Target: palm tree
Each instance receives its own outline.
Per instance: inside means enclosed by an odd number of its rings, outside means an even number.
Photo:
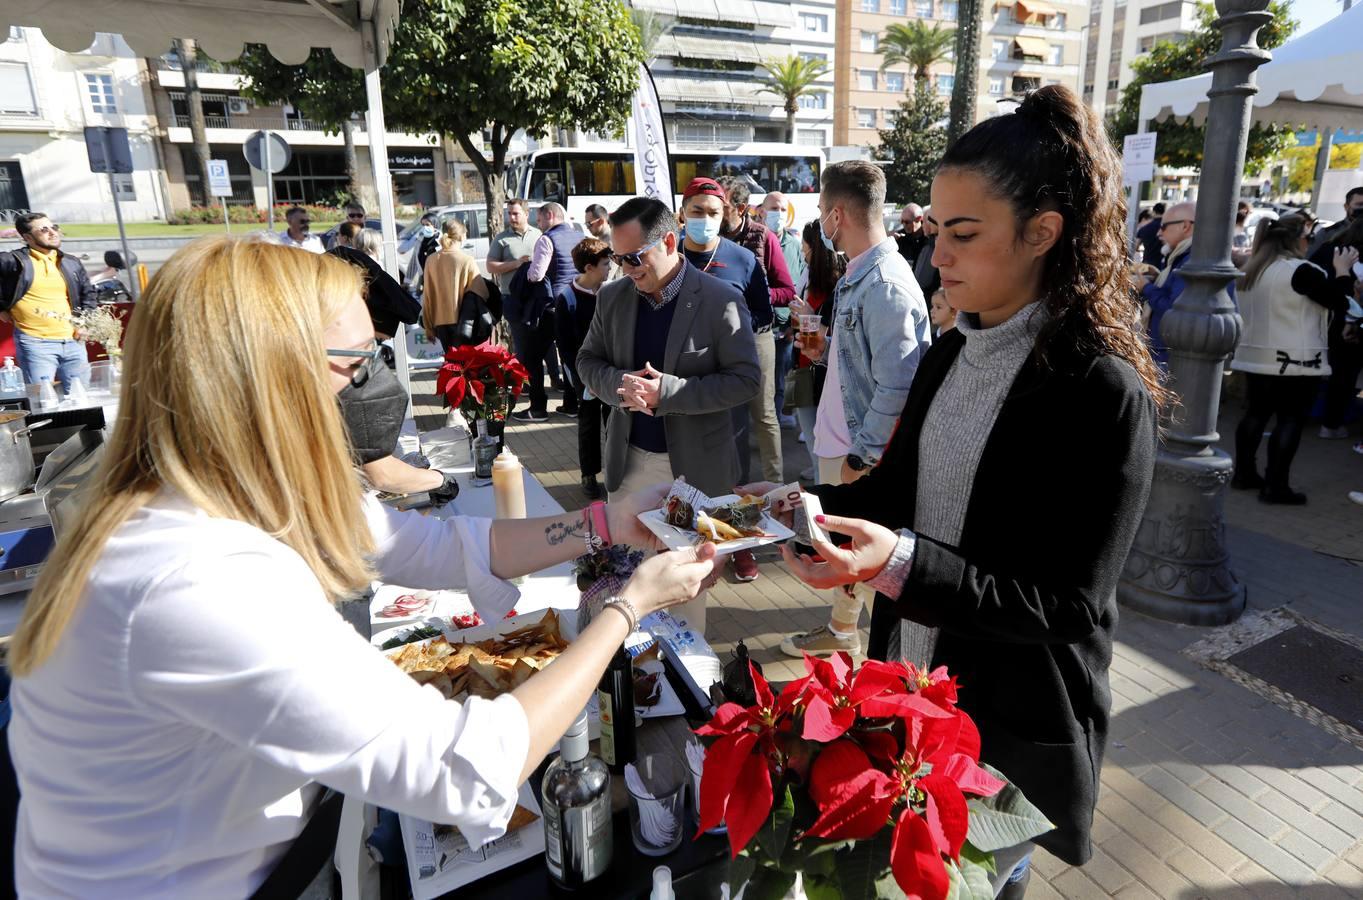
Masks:
[[[646,61],[651,62],[655,56],[655,48],[660,38],[670,31],[672,24],[671,20],[649,10],[630,8],[630,15],[633,22],[640,34],[640,39]]]
[[[800,98],[807,95],[827,93],[827,88],[815,85],[816,81],[829,71],[827,61],[793,55],[781,60],[773,60],[760,64],[767,74],[758,92],[769,92],[781,97],[786,115],[787,143],[795,143],[796,118]]]
[[[953,29],[944,29],[935,23],[930,27],[921,20],[914,20],[906,24],[895,23],[888,26],[879,43],[879,51],[883,58],[880,68],[882,72],[890,66],[906,64],[912,68],[915,82],[920,86],[925,83],[929,75],[929,68],[949,55],[955,43],[955,35]]]
[[[948,146],[973,126],[976,118],[979,63],[981,51],[981,37],[984,6],[983,0],[960,0],[958,11],[958,27],[955,44],[956,72],[950,104],[950,115],[948,129]]]

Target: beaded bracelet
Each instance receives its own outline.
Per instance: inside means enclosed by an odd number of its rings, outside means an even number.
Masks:
[[[619,596],[612,596],[603,605],[603,609],[614,609],[625,617],[629,626],[629,630],[631,634],[637,630],[638,622],[638,615],[630,601],[626,598]]]

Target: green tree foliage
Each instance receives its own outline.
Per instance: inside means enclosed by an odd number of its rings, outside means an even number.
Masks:
[[[1117,109],[1107,122],[1109,135],[1119,148],[1125,135],[1137,133],[1141,86],[1201,75],[1205,61],[1220,51],[1221,33],[1215,26],[1216,13],[1211,3],[1201,2],[1198,7],[1199,26],[1179,43],[1164,41],[1130,64],[1136,77],[1123,89]],[[1201,167],[1206,129],[1189,121],[1180,123],[1170,118],[1150,126],[1158,133],[1156,163],[1172,167]],[[1254,125],[1249,135],[1245,169],[1249,172],[1257,171],[1268,160],[1282,153],[1290,143],[1292,129],[1274,125]],[[1288,0],[1275,0],[1268,5],[1274,19],[1258,32],[1258,45],[1270,50],[1283,44],[1299,25],[1292,17]]]
[[[1291,147],[1282,156],[1288,167],[1288,191],[1294,193],[1310,193],[1314,185],[1315,170],[1319,148],[1319,138],[1316,144],[1308,147]],[[1357,169],[1360,164],[1360,153],[1363,149],[1363,144],[1332,144],[1328,168],[1342,170]]]
[[[387,63],[382,70],[385,120],[389,129],[416,133],[437,132],[457,142],[482,175],[490,222],[500,222],[506,197],[504,170],[510,141],[518,129],[539,137],[560,127],[616,134],[625,124],[643,55],[638,29],[619,0],[405,0]],[[339,130],[341,122],[366,108],[362,72],[339,64],[329,51],[314,50],[303,66],[287,66],[273,59],[262,47],[250,47],[237,64],[251,81],[245,92],[262,102],[292,101],[310,119]]]
[[[894,127],[879,132],[881,152],[890,158],[885,170],[887,181],[887,198],[898,204],[913,202],[928,205],[931,183],[947,145],[947,135],[942,125],[948,114],[946,104],[936,97],[925,84],[921,83],[900,103]]]
[[[894,23],[889,25],[879,41],[879,51],[882,56],[881,71],[895,65],[905,64],[913,70],[913,77],[918,84],[927,80],[930,67],[946,58],[952,49],[956,39],[953,29],[941,29],[937,23],[930,27],[921,20],[915,19],[906,24]]]
[[[771,61],[761,64],[766,74],[759,91],[778,95],[786,115],[787,142],[795,143],[796,115],[800,98],[807,95],[827,93],[827,89],[816,84],[817,80],[828,72],[829,68],[826,61],[792,55],[784,59]]]

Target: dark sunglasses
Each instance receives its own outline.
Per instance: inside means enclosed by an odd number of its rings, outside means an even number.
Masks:
[[[1162,231],[1173,226],[1187,223],[1188,224],[1193,224],[1195,220],[1174,220],[1170,221],[1166,221],[1162,222],[1158,230]]]
[[[634,267],[638,267],[642,265],[642,255],[647,252],[656,247],[662,242],[663,238],[660,238],[635,252],[624,254],[612,254],[612,258],[615,263],[622,266],[627,265]]]
[[[60,233],[61,229],[59,225],[55,224],[51,224],[39,227],[31,228],[30,233],[36,232],[39,233]]]
[[[366,217],[364,213],[349,213],[346,218],[353,220],[362,220]]]

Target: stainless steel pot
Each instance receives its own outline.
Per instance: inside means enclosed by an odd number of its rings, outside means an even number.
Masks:
[[[36,473],[29,433],[34,429],[47,424],[52,420],[43,420],[30,424],[25,424],[30,413],[23,411],[0,412],[0,501],[7,500],[24,492],[34,485]]]

